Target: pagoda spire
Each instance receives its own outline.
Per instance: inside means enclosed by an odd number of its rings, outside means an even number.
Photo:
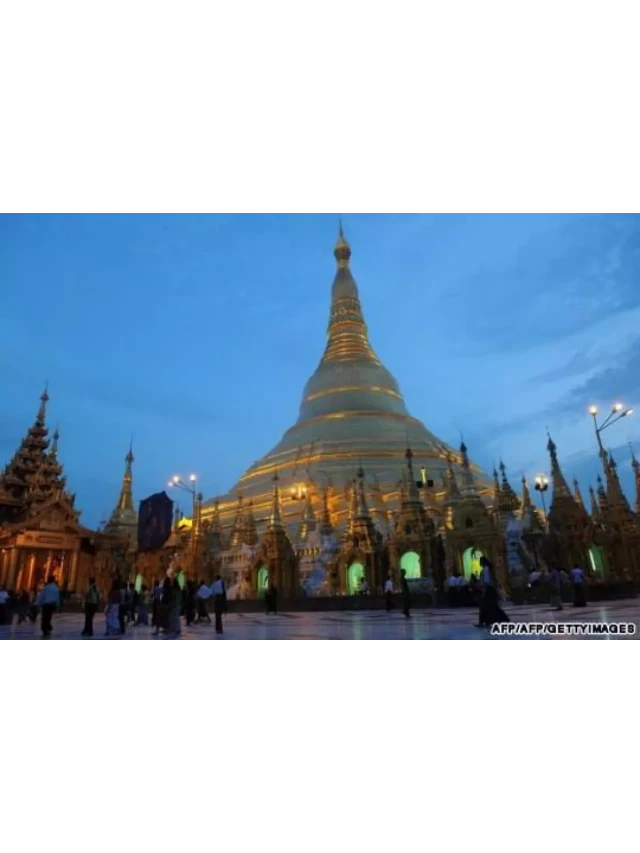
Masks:
[[[407,474],[408,478],[407,491],[407,501],[411,503],[422,503],[420,498],[413,468],[413,453],[408,446],[405,453],[405,457],[407,464]]]
[[[333,532],[333,526],[329,506],[329,490],[326,486],[323,491],[322,519],[320,529],[321,534],[325,536],[331,535]]]
[[[610,450],[606,456],[607,463],[605,467],[605,472],[607,484],[607,499],[610,507],[614,506],[622,511],[626,514],[630,513],[630,509],[628,501],[621,486],[617,470],[617,465]]]
[[[468,497],[476,494],[476,487],[468,456],[468,450],[466,445],[463,440],[460,445],[460,450],[462,458],[462,485],[461,492],[463,496]]]
[[[246,537],[246,523],[243,494],[239,494],[238,498],[236,514],[230,536],[229,547],[234,548],[240,546],[244,541]]]
[[[309,534],[316,530],[317,526],[317,522],[309,489],[307,490],[307,494],[303,510],[302,517],[298,533],[298,541],[304,541],[308,538]]]
[[[129,450],[125,458],[125,469],[120,494],[118,501],[117,508],[121,511],[134,511],[132,489],[132,466],[134,461],[134,457],[132,449],[132,442],[130,442]]]
[[[368,332],[364,319],[356,283],[352,275],[350,267],[351,249],[345,237],[340,223],[338,238],[334,252],[337,264],[337,269],[332,288],[331,310],[328,331],[328,340],[321,364],[359,360],[371,361],[379,367],[380,363],[369,342]]]
[[[279,486],[278,487],[279,478],[276,470],[273,477],[273,489],[272,506],[270,515],[268,521],[267,530],[284,530],[284,524],[282,519],[281,510]]]
[[[448,501],[453,501],[459,499],[461,495],[458,486],[453,468],[451,453],[447,457],[447,467],[445,477],[446,492]]]
[[[247,507],[246,515],[245,519],[246,529],[244,543],[247,545],[252,546],[256,544],[259,538],[258,536],[255,519],[253,511],[253,501],[249,500]]]
[[[579,506],[586,511],[586,507],[582,496],[578,481],[575,477],[573,480],[574,492],[574,497]]]
[[[36,425],[41,426],[41,427],[45,426],[46,416],[46,405],[50,399],[48,393],[48,382],[46,382],[43,392],[40,398],[40,406],[37,413],[36,418]]]
[[[370,514],[366,500],[365,492],[364,479],[365,477],[362,465],[360,465],[357,472],[356,491],[355,519],[370,519]]]
[[[520,502],[507,477],[506,472],[506,467],[502,459],[499,464],[499,468],[501,473],[500,498],[500,510],[505,513],[510,513],[520,508]]]
[[[553,486],[553,498],[558,497],[573,497],[558,463],[557,452],[557,448],[549,433],[548,438],[547,449],[550,455],[552,480]]]
[[[134,508],[132,486],[132,469],[134,458],[132,447],[131,441],[125,459],[125,468],[118,500],[106,527],[107,531],[113,533],[128,533],[132,535],[134,530],[137,526],[137,514]]]

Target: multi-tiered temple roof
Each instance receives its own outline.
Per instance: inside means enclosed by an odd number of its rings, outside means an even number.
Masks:
[[[219,498],[220,517],[225,528],[230,530],[237,508],[239,495],[251,502],[256,521],[262,530],[271,510],[273,477],[277,472],[283,501],[283,518],[291,533],[298,528],[304,513],[309,513],[306,497],[310,495],[317,517],[323,517],[323,489],[330,488],[332,519],[342,528],[348,521],[350,485],[362,467],[367,489],[383,495],[387,509],[392,510],[399,508],[399,482],[402,477],[406,450],[410,446],[416,471],[425,466],[427,479],[436,482],[435,499],[449,458],[457,471],[462,462],[461,454],[436,437],[418,420],[409,414],[397,382],[377,356],[370,342],[357,287],[350,268],[351,250],[341,230],[335,250],[337,269],[333,282],[326,348],[318,366],[304,388],[298,419],[274,449],[248,469],[229,493]],[[485,478],[476,466],[481,494],[489,494]],[[204,506],[205,519],[213,510],[213,500]]]

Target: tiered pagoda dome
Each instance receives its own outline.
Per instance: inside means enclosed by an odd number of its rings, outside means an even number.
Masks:
[[[327,344],[319,365],[305,386],[297,422],[286,432],[277,446],[248,469],[228,494],[218,498],[220,518],[225,527],[229,527],[238,505],[238,497],[251,501],[256,522],[261,528],[270,513],[274,473],[279,477],[285,523],[290,530],[299,525],[306,497],[310,496],[319,517],[322,512],[322,491],[326,486],[330,490],[332,515],[338,527],[347,520],[348,512],[348,489],[361,465],[374,502],[381,496],[388,511],[396,509],[399,503],[399,482],[404,471],[406,449],[411,447],[416,472],[424,466],[427,480],[433,480],[434,488],[429,490],[433,501],[444,497],[443,481],[449,460],[457,471],[462,462],[461,454],[440,440],[409,414],[397,382],[376,355],[370,343],[357,288],[350,266],[351,250],[341,230],[334,253],[338,266],[332,288]],[[481,494],[488,480],[476,466],[472,466],[478,475]],[[203,516],[206,520],[213,510],[213,499],[204,506]]]

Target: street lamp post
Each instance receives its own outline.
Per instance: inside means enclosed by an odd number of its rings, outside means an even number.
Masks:
[[[537,474],[534,480],[535,486],[535,490],[539,492],[541,496],[543,507],[543,514],[545,529],[547,526],[547,514],[545,497],[545,493],[549,487],[549,481],[545,474]]]
[[[197,478],[195,474],[190,474],[186,483],[179,475],[174,475],[169,482],[168,485],[173,488],[177,488],[189,493],[192,498],[192,522],[190,556],[190,571],[191,577],[195,580],[196,561],[197,551],[197,540],[199,533],[199,510],[202,499],[202,494],[198,492],[195,486]]]
[[[633,412],[633,408],[626,407],[621,403],[618,402],[613,404],[611,411],[605,420],[598,426],[597,416],[599,412],[598,406],[594,405],[589,407],[589,413],[593,418],[594,426],[600,454],[602,459],[606,454],[602,443],[601,434],[604,430],[608,428],[621,419],[630,416]]]

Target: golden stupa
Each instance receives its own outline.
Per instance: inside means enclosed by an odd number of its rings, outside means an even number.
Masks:
[[[380,518],[397,508],[406,470],[406,450],[411,448],[415,475],[425,481],[424,500],[437,512],[446,491],[446,476],[449,465],[456,474],[462,461],[461,454],[437,438],[418,420],[410,416],[397,382],[376,355],[370,343],[356,284],[350,269],[351,250],[341,228],[334,253],[338,266],[332,287],[327,346],[319,364],[305,386],[297,422],[285,433],[278,445],[246,471],[228,494],[207,502],[203,507],[202,517],[205,522],[215,511],[225,531],[232,527],[240,505],[243,513],[251,512],[260,532],[272,511],[274,475],[278,474],[284,524],[294,534],[306,515],[322,516],[325,491],[334,528],[341,529],[349,517],[353,483],[359,468],[364,470],[369,510]],[[472,466],[478,477],[481,494],[485,493],[487,478],[476,466]]]

